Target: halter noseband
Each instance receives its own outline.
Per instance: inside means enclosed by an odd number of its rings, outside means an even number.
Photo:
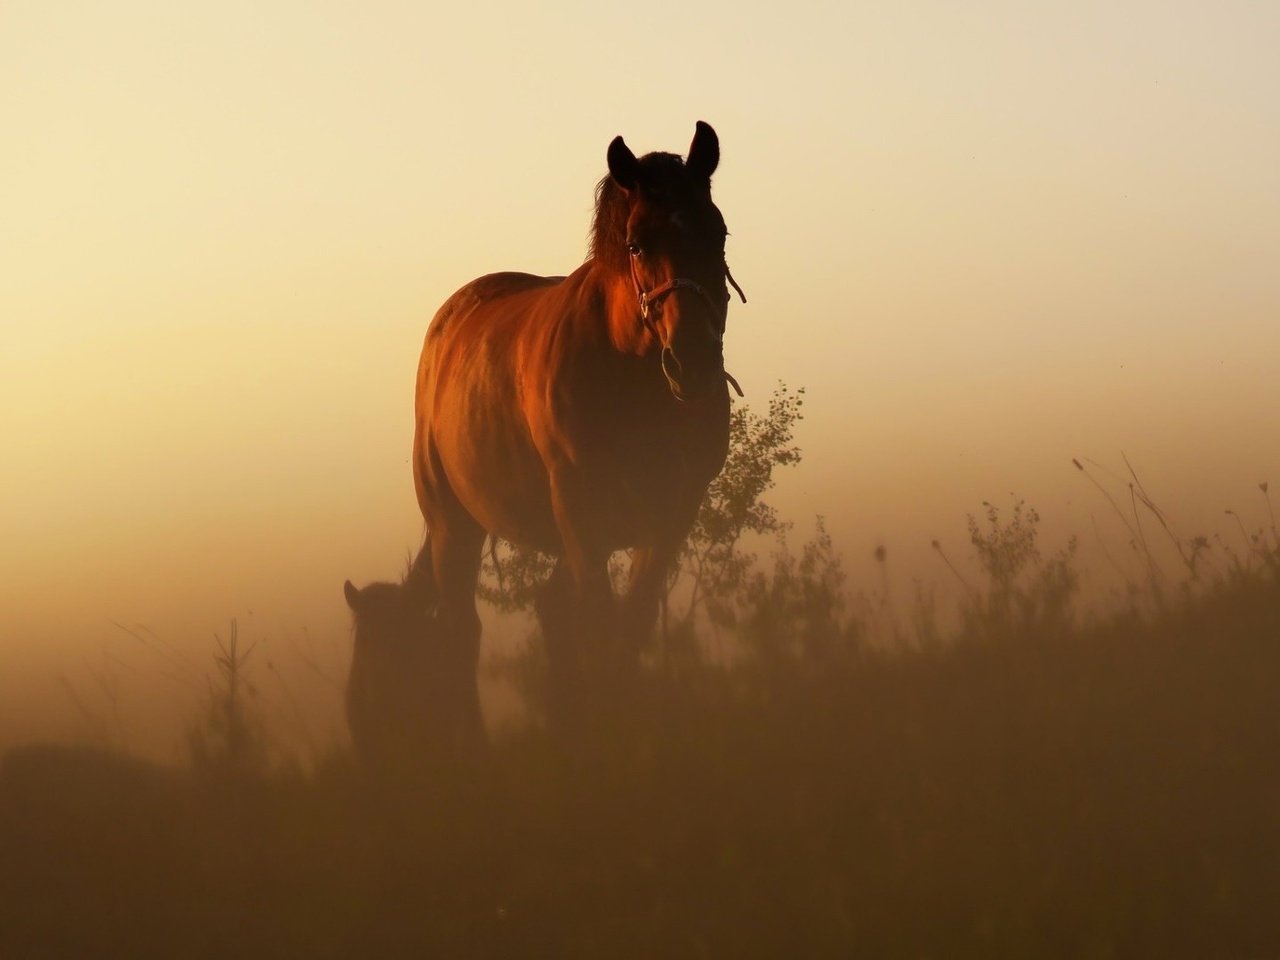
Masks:
[[[674,389],[675,381],[668,368],[668,354],[678,368],[679,363],[671,349],[663,343],[661,334],[651,315],[653,306],[670,293],[683,289],[689,289],[700,295],[714,313],[717,309],[716,304],[708,290],[699,282],[686,278],[673,278],[648,291],[643,290],[633,256],[629,260],[630,272],[638,302],[642,321],[662,347],[661,364],[663,372]],[[734,279],[726,261],[724,265],[726,279],[745,304],[747,300],[741,288]],[[744,392],[734,377],[727,371],[723,371],[725,378],[733,387],[740,397],[744,396]],[[732,297],[725,291],[725,313],[718,332],[721,342],[727,321],[727,303]]]
[[[640,286],[633,267],[633,279],[635,283],[642,319],[652,327],[650,316],[651,308],[668,294],[680,289],[690,289],[700,295],[714,311],[715,305],[705,287],[693,280],[685,278],[674,278],[663,283],[649,291],[644,291]]]
[[[686,278],[675,278],[668,280],[649,291],[643,290],[636,268],[634,258],[630,258],[630,271],[639,304],[642,320],[657,337],[658,331],[650,316],[652,307],[668,294],[680,289],[688,289],[698,293],[714,312],[718,307],[708,290],[699,282]],[[725,267],[725,275],[728,282],[739,295],[743,303],[747,301],[741,288],[734,279],[726,262]],[[726,292],[726,303],[731,296]]]

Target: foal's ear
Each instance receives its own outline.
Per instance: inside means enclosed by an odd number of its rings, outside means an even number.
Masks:
[[[702,121],[697,121],[695,134],[691,143],[685,167],[695,176],[708,182],[718,165],[720,156],[718,136],[710,125]]]
[[[360,590],[354,586],[350,580],[344,581],[344,595],[347,603],[353,612],[358,612],[360,607],[361,597]]]
[[[617,136],[610,144],[607,153],[608,168],[611,176],[615,183],[626,191],[631,191],[637,186],[639,177],[639,162],[621,136]]]

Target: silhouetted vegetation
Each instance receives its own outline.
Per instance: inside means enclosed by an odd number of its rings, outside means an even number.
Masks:
[[[764,503],[774,468],[799,462],[791,433],[800,397],[780,389],[768,414],[735,413],[734,457],[698,521],[643,674],[609,714],[573,733],[552,737],[536,725],[497,738],[486,755],[371,782],[340,747],[313,768],[268,761],[243,738],[263,736],[245,692],[253,663],[233,635],[221,648],[201,733],[192,739],[195,774],[150,765],[104,750],[38,746],[10,753],[0,774],[0,956],[306,956],[310,957],[499,956],[1243,957],[1280,952],[1280,697],[1280,539],[1273,520],[1233,545],[1176,536],[1184,576],[1162,571],[1135,524],[1142,499],[1124,516],[1143,572],[1123,603],[1106,612],[1080,609],[1074,541],[1053,552],[1040,543],[1039,514],[1019,497],[969,518],[970,563],[936,548],[964,583],[956,620],[941,618],[925,590],[907,610],[894,611],[884,590],[851,590],[825,528],[796,550],[789,529]],[[512,610],[524,607],[539,558],[505,555],[487,589]],[[537,677],[535,640],[520,676]]]

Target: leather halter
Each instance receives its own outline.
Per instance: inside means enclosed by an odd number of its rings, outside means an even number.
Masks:
[[[659,335],[656,326],[651,316],[652,308],[669,294],[681,289],[686,289],[697,292],[714,312],[716,307],[706,288],[696,281],[686,278],[672,278],[647,291],[641,285],[633,256],[630,260],[631,275],[640,310],[641,318],[654,334]]]
[[[636,268],[634,254],[628,258],[630,271],[640,310],[642,320],[661,343],[661,337],[651,317],[652,307],[667,295],[681,289],[689,289],[700,295],[713,312],[717,312],[717,306],[709,291],[701,284],[694,280],[686,278],[672,278],[647,291],[642,288]],[[733,278],[726,262],[725,267],[726,278],[745,304],[746,299],[741,288]],[[727,301],[732,298],[726,290],[725,295],[726,308],[719,332],[722,339],[727,319]]]
[[[678,369],[680,365],[671,348],[664,343],[659,329],[651,314],[653,306],[667,295],[681,289],[689,289],[700,295],[713,312],[717,312],[717,307],[710,293],[702,284],[687,278],[672,278],[647,291],[642,288],[636,268],[635,255],[630,255],[629,260],[630,272],[638,302],[642,321],[661,347],[661,365],[663,373],[678,399],[679,395],[675,391],[677,382],[668,368],[669,358]],[[717,334],[721,344],[727,323],[727,305],[731,296],[726,289],[724,310]],[[726,261],[724,265],[726,278],[745,304],[747,300],[741,288],[734,279]],[[744,392],[734,377],[725,369],[724,376],[741,398]]]
[[[661,284],[650,291],[640,291],[638,295],[642,314],[646,319],[652,305],[659,301],[663,296],[680,289],[691,289],[700,295],[714,308],[710,295],[702,285],[690,279],[684,278],[674,278]]]

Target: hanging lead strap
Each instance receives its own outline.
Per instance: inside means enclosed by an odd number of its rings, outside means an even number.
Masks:
[[[726,261],[725,266],[725,272],[726,278],[730,284],[738,294],[744,304],[748,301],[747,300],[741,288],[733,277],[728,265]]]

